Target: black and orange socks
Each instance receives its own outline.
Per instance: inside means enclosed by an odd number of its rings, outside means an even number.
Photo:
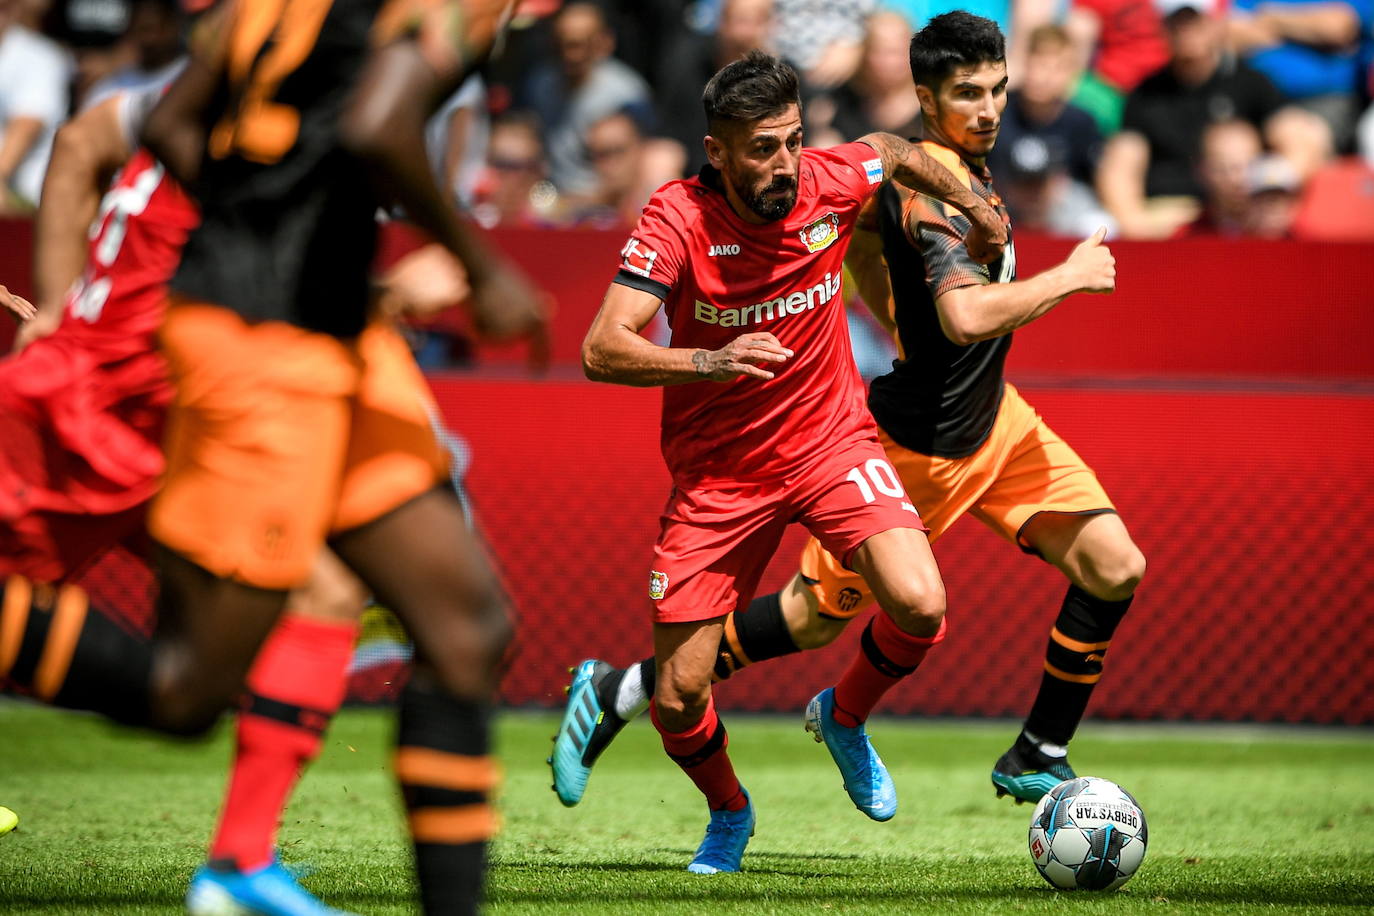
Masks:
[[[498,784],[498,768],[490,753],[490,706],[462,700],[445,693],[418,673],[402,692],[395,765],[408,816],[423,909],[427,916],[464,916],[478,912],[485,872],[487,842],[497,830],[497,817],[488,797]]]
[[[7,679],[41,701],[68,708],[98,711],[128,725],[148,725],[153,651],[149,641],[126,631],[99,610],[93,613],[87,593],[77,585],[47,586],[14,574],[4,581],[0,604],[0,681]]]
[[[1092,692],[1102,675],[1105,656],[1117,627],[1131,604],[1132,598],[1116,601],[1104,601],[1075,586],[1070,586],[1048,641],[1042,682],[1023,729],[1038,741],[1063,746],[1067,745],[1083,717]]]

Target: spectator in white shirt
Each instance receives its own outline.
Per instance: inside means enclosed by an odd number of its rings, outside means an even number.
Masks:
[[[67,57],[57,44],[14,21],[17,0],[0,0],[0,215],[11,215],[28,211],[37,204],[54,134],[68,110],[68,85],[70,65]]]

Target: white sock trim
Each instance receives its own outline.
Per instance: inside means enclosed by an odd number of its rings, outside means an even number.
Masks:
[[[636,663],[628,668],[621,679],[613,705],[615,714],[623,720],[628,721],[641,715],[648,708],[649,698],[642,688],[641,663]]]

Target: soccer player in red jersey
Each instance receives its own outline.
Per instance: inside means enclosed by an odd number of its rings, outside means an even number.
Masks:
[[[969,222],[931,197],[889,185],[880,192],[847,259],[868,301],[891,311],[903,356],[891,372],[875,380],[869,400],[885,453],[936,540],[967,512],[1022,549],[1055,565],[1071,582],[1047,644],[1041,685],[1018,739],[993,767],[992,780],[998,794],[1035,802],[1054,784],[1073,775],[1065,749],[1101,676],[1104,656],[1144,572],[1145,561],[1094,473],[1002,376],[1013,330],[1038,318],[1075,292],[1109,293],[1115,286],[1114,259],[1098,234],[1079,245],[1064,263],[1027,280],[1017,281],[1014,248],[1009,244],[1001,259],[985,266],[969,260],[962,246]],[[911,63],[925,118],[925,148],[980,196],[1002,210],[983,159],[996,138],[1006,87],[1004,41],[994,22],[959,11],[937,17],[911,41]],[[781,593],[757,598],[750,607],[727,618],[714,673],[720,679],[749,664],[829,644],[880,593],[814,536],[804,549],[799,572]],[[620,672],[594,659],[581,664],[568,712],[597,725],[588,731],[561,732],[557,740],[574,762],[555,774],[564,804],[575,804],[585,787],[588,768],[652,689],[653,658]],[[869,644],[882,620],[878,616],[863,637]]]
[[[726,754],[726,734],[711,701],[711,675],[727,614],[749,599],[787,523],[800,520],[839,557],[874,583],[883,612],[880,625],[841,683],[815,700],[810,722],[831,749],[854,803],[878,820],[891,817],[895,804],[890,778],[862,729],[869,708],[943,637],[944,590],[920,520],[880,448],[848,344],[840,286],[844,253],[861,206],[888,177],[944,199],[974,221],[969,246],[990,260],[1006,239],[1003,219],[945,169],[899,137],[879,133],[829,150],[804,150],[796,74],[778,59],[757,51],[717,72],[705,89],[708,167],[699,178],[669,183],[654,195],[622,252],[621,267],[584,341],[583,362],[590,379],[664,388],[661,448],[674,480],[650,574],[657,680],[651,714],[668,753],[707,797],[711,825],[688,870],[701,874],[738,870],[754,821],[753,807]],[[672,346],[657,347],[639,334],[663,304],[672,330]]]

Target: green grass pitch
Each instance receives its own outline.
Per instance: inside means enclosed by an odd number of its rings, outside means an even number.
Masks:
[[[564,810],[550,791],[546,757],[556,720],[551,715],[511,713],[502,717],[498,743],[507,774],[501,802],[506,826],[492,853],[490,913],[684,914],[857,913],[1284,913],[1367,912],[1374,907],[1374,744],[1369,732],[1086,726],[1073,750],[1079,772],[1113,778],[1137,794],[1149,819],[1151,840],[1144,866],[1124,890],[1108,895],[1054,892],[1036,875],[1025,848],[1030,808],[993,798],[987,771],[1014,734],[1010,724],[935,724],[876,719],[871,730],[896,779],[901,807],[892,823],[871,823],[849,805],[829,757],[792,718],[728,717],[732,757],[758,808],[758,829],[740,874],[700,879],[683,870],[704,829],[705,807],[684,776],[666,760],[648,723],[634,723],[601,761],[582,806]],[[20,830],[0,838],[0,914],[174,915],[212,827],[229,753],[229,731],[222,728],[211,742],[181,745],[111,728],[96,720],[0,702],[0,802],[20,813]],[[337,905],[376,916],[415,912],[399,810],[386,768],[390,715],[354,710],[340,716],[287,817],[281,836],[284,860],[313,868],[304,883]]]

